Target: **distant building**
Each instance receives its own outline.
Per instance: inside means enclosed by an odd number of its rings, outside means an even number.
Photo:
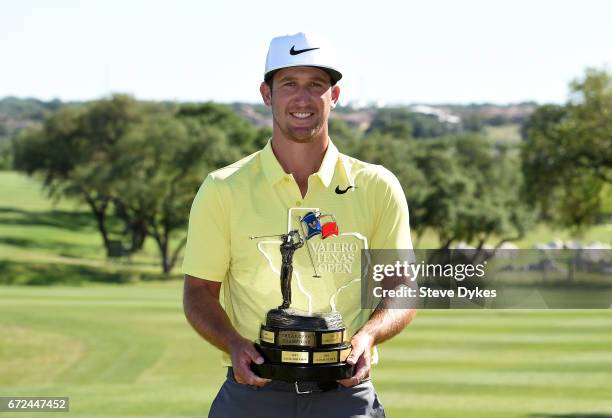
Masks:
[[[412,105],[409,109],[413,112],[427,115],[431,115],[437,117],[438,121],[446,123],[454,124],[458,124],[461,122],[461,118],[446,111],[442,109],[429,106],[425,105]]]

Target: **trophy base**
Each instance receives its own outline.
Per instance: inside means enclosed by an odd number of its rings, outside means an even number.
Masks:
[[[354,366],[344,362],[351,349],[350,344],[345,343],[333,348],[305,349],[285,349],[261,345],[256,343],[255,348],[264,358],[264,363],[260,365],[253,363],[251,368],[258,376],[270,379],[290,382],[311,381],[321,382],[334,381],[350,377],[353,375]]]
[[[290,382],[314,381],[319,382],[329,382],[352,377],[354,366],[346,363],[313,366],[311,365],[305,366],[281,364],[276,364],[266,363],[259,365],[252,363],[251,368],[257,375],[265,378]]]
[[[340,312],[312,313],[292,308],[285,309],[273,309],[267,312],[266,323],[261,325],[259,342],[254,345],[264,359],[264,364],[258,365],[253,363],[251,367],[255,374],[265,378],[290,382],[332,382],[351,377],[354,370],[354,366],[347,364],[346,360],[351,350],[351,344],[345,340],[345,329]]]

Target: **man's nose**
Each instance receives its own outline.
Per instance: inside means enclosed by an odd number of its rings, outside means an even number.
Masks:
[[[306,86],[299,86],[295,94],[295,98],[298,103],[307,103],[309,102],[311,97],[310,92]]]

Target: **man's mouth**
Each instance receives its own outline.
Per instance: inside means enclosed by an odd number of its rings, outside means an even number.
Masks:
[[[290,112],[290,115],[298,119],[306,119],[312,116],[315,113],[307,112]]]

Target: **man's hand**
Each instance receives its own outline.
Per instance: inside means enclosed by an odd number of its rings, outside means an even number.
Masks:
[[[355,365],[354,373],[352,378],[338,380],[338,383],[346,387],[357,385],[365,379],[370,378],[371,358],[372,349],[375,344],[379,344],[391,338],[401,332],[412,319],[416,313],[416,309],[386,309],[383,304],[379,304],[369,319],[359,331],[355,334],[351,340],[352,350],[346,361],[347,363]]]
[[[367,333],[363,332],[358,332],[351,340],[352,350],[346,361],[349,364],[355,365],[353,377],[346,379],[338,380],[338,383],[346,387],[354,386],[360,383],[364,380],[370,377],[371,361],[371,354],[374,341],[373,337]]]
[[[240,337],[231,343],[229,347],[235,380],[241,384],[247,384],[262,387],[271,381],[270,380],[261,378],[255,375],[250,368],[251,361],[261,365],[264,361],[263,357],[257,352],[252,342],[244,338]]]
[[[221,283],[185,275],[184,306],[186,317],[195,330],[208,341],[216,347],[228,353],[231,357],[235,379],[238,383],[259,386],[264,386],[270,380],[259,378],[250,369],[251,361],[260,364],[265,360],[256,350],[253,343],[241,336],[232,325],[226,313],[219,303],[219,298]]]

